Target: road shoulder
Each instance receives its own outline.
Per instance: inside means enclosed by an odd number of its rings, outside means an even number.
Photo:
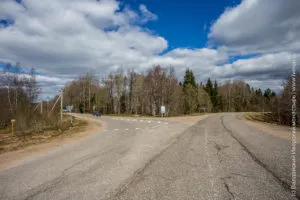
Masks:
[[[255,121],[251,121],[240,115],[237,117],[244,123],[263,132],[276,137],[287,140],[291,140],[291,127],[287,126],[273,124]],[[298,133],[297,136],[297,142],[299,145],[300,141],[300,133]]]
[[[89,116],[79,115],[74,115],[74,116],[86,121],[88,124],[84,129],[67,137],[57,138],[54,139],[46,143],[37,144],[31,145],[22,149],[14,151],[6,152],[2,154],[0,154],[0,171],[15,167],[23,163],[23,161],[29,157],[48,151],[67,144],[72,143],[93,134],[98,133],[103,129],[103,123],[101,120],[88,117]]]

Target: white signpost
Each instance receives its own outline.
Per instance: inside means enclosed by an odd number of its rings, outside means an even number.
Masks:
[[[73,105],[69,106],[66,106],[66,110],[70,113],[71,113],[73,109]],[[71,125],[72,123],[72,116],[70,115]]]
[[[161,110],[160,108],[161,112],[161,115],[164,116],[166,112],[166,110],[165,106],[161,106]]]
[[[72,112],[73,108],[73,104],[72,106],[66,106],[66,110],[69,112]]]

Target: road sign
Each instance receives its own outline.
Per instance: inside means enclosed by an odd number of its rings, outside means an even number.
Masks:
[[[161,106],[161,114],[165,114],[166,110],[165,106]]]
[[[66,110],[69,112],[71,112],[73,109],[73,105],[71,106],[66,106]]]

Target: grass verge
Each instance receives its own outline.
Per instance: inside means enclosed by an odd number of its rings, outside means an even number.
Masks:
[[[278,118],[273,114],[270,112],[266,112],[264,113],[248,113],[244,114],[244,118],[251,121],[254,121],[267,123],[280,125]]]
[[[19,134],[17,133],[13,136],[10,128],[6,129],[2,129],[0,132],[0,154],[11,151],[22,149],[31,145],[46,143],[51,141],[54,139],[60,139],[71,136],[73,134],[84,130],[88,123],[86,121],[73,117],[72,118],[72,125],[70,122],[70,116],[65,116],[61,125],[53,127],[40,127],[38,130],[34,129],[26,131],[26,134]]]

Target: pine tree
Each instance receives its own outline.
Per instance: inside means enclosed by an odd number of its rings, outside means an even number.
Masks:
[[[211,99],[213,106],[214,110],[217,111],[219,109],[218,106],[219,103],[218,102],[219,98],[218,100],[218,85],[216,79],[215,81],[212,93]]]
[[[209,94],[210,98],[212,97],[213,93],[213,86],[211,81],[209,77],[208,79],[205,87],[206,92]]]
[[[188,69],[187,69],[185,73],[183,85],[184,89],[187,85],[190,85],[195,88],[197,87],[195,77],[192,71]]]
[[[183,85],[183,92],[185,101],[184,105],[186,114],[190,114],[196,111],[197,105],[197,92],[198,92],[194,74],[193,73],[191,70],[187,69],[185,73]]]

